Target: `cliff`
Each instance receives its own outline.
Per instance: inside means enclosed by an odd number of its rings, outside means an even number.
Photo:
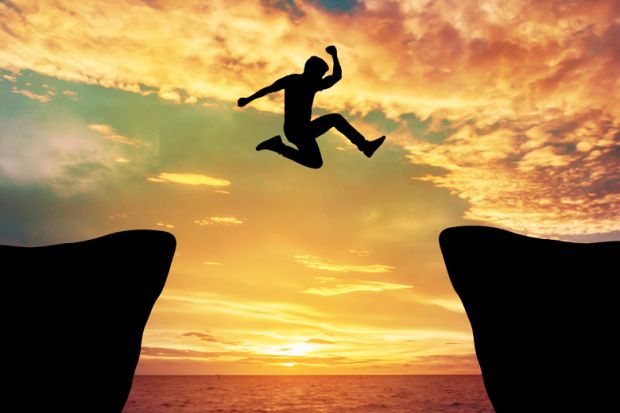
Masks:
[[[137,230],[117,233],[88,241],[40,247],[0,246],[0,260],[2,267],[3,298],[1,302],[3,325],[3,375],[6,382],[3,400],[5,405],[19,411],[108,412],[121,412],[128,396],[139,356],[143,331],[152,308],[164,286],[176,246],[175,238],[169,232]]]
[[[613,285],[619,274],[620,242],[582,244],[532,238],[489,227],[457,227],[444,230],[439,239],[446,266],[453,285],[463,303],[472,327],[476,351],[489,397],[498,413],[519,412],[605,411],[616,404],[614,380],[608,377],[608,370],[615,374],[618,361],[615,333],[617,329],[617,290]]]

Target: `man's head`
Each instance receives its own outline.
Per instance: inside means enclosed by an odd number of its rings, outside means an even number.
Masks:
[[[328,70],[328,66],[326,62],[322,59],[316,56],[311,56],[306,62],[304,68],[304,74],[314,78],[322,78]]]

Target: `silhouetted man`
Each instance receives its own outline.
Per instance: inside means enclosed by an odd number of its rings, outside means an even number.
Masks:
[[[243,97],[238,100],[238,106],[242,107],[254,100],[268,94],[285,89],[284,132],[287,139],[297,147],[297,149],[283,143],[279,135],[262,142],[256,147],[256,151],[265,150],[270,150],[309,168],[320,168],[323,163],[319,147],[315,139],[334,127],[359,148],[367,157],[371,157],[376,150],[385,140],[385,135],[370,142],[359,132],[340,114],[329,114],[311,120],[313,100],[316,92],[329,88],[341,79],[342,73],[335,46],[328,46],[325,51],[333,57],[333,70],[332,74],[323,78],[328,69],[327,63],[322,59],[316,56],[310,57],[305,64],[303,74],[292,74],[279,79],[271,85],[260,90],[248,97]]]

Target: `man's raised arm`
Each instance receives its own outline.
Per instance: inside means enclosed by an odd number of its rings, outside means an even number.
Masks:
[[[333,61],[333,65],[332,74],[324,78],[321,83],[321,89],[326,89],[332,86],[339,81],[342,77],[342,71],[340,63],[337,55],[337,51],[335,46],[331,45],[326,48],[326,52],[332,56]]]
[[[282,78],[276,81],[271,85],[261,89],[252,95],[248,97],[242,97],[238,99],[238,106],[241,107],[245,106],[252,101],[259,98],[264,96],[270,93],[276,92],[286,87],[286,84],[290,75]]]

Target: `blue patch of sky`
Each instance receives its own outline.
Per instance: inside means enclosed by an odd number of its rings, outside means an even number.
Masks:
[[[349,13],[354,11],[360,3],[356,0],[311,0],[307,2],[314,4],[327,11],[338,13]],[[302,8],[300,8],[301,0],[262,0],[263,4],[269,7],[275,8],[286,12],[293,17],[302,17],[304,14]]]
[[[291,17],[296,18],[304,16],[303,12],[298,6],[296,0],[262,0],[262,4],[266,6],[278,9],[284,11],[290,15]]]
[[[431,117],[424,119],[418,118],[415,114],[409,113],[401,115],[398,120],[395,120],[385,117],[384,113],[378,110],[373,110],[363,117],[364,121],[374,124],[382,131],[388,134],[396,130],[403,125],[408,129],[412,136],[418,139],[423,139],[433,143],[439,144],[444,142],[447,137],[451,135],[455,130],[451,126],[450,122],[446,119],[440,120],[440,130],[430,130],[433,121]]]
[[[433,143],[439,144],[444,142],[446,138],[456,131],[452,128],[451,128],[449,120],[445,119],[440,121],[441,126],[441,130],[429,130],[432,123],[432,118],[430,117],[423,119],[418,118],[414,113],[400,115],[400,119],[404,121],[408,129],[413,136],[418,139],[423,139]]]
[[[316,2],[323,8],[330,11],[339,12],[351,12],[355,10],[359,3],[357,0],[317,0]]]
[[[377,125],[383,132],[388,133],[392,132],[399,127],[399,122],[386,118],[382,111],[374,110],[368,113],[363,119],[367,122]]]

